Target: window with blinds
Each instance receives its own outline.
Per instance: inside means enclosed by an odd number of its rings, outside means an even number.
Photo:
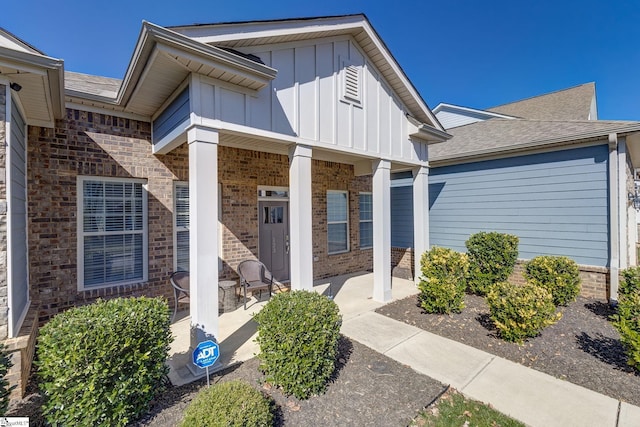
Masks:
[[[78,177],[78,254],[79,260],[78,283],[80,289],[94,288],[135,282],[146,281],[148,273],[147,254],[148,241],[147,228],[147,196],[143,181],[139,180],[85,177]]]
[[[175,184],[174,193],[174,250],[175,270],[189,271],[189,186],[187,182],[179,182]]]
[[[373,248],[373,230],[372,207],[372,193],[359,193],[359,216],[360,246],[361,249],[369,248]]]
[[[328,240],[328,253],[331,254],[346,252],[349,250],[349,244],[348,237],[349,233],[348,226],[348,193],[345,191],[335,191],[331,190],[327,192],[327,218],[328,232],[327,236]]]

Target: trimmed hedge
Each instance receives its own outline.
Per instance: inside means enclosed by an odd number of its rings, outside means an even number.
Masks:
[[[37,350],[37,366],[45,401],[42,412],[50,425],[94,426],[99,425],[124,426],[146,412],[153,397],[163,390],[168,369],[165,364],[172,339],[170,329],[170,312],[166,301],[159,298],[120,298],[106,301],[100,300],[90,305],[73,308],[56,316],[41,328]]]
[[[493,285],[487,294],[486,300],[490,310],[490,317],[498,330],[498,335],[506,341],[522,343],[525,338],[537,336],[545,327],[555,323],[561,318],[562,314],[556,311],[552,295],[548,290],[532,284],[516,285],[506,282],[500,282]]]
[[[628,358],[628,364],[632,366],[638,371],[640,371],[640,267],[634,267],[626,269],[622,272],[624,280],[619,286],[618,293],[619,300],[616,309],[617,313],[612,318],[613,324],[620,334],[622,343]]]
[[[418,287],[420,291],[418,298],[421,306],[427,313],[443,313],[460,312],[464,307],[464,298],[467,284],[466,277],[469,265],[467,255],[450,249],[433,246],[430,251],[424,253],[421,258],[421,266],[422,276]]]
[[[291,394],[300,399],[305,399],[315,394],[323,393],[329,380],[335,369],[341,320],[338,307],[335,302],[326,297],[315,292],[305,291],[294,291],[275,295],[254,318],[258,324],[258,335],[256,340],[260,347],[258,357],[261,361],[260,368],[265,373],[267,382],[282,388],[285,394]]]
[[[246,382],[236,380],[231,382],[220,383],[200,391],[187,408],[183,419],[180,425],[182,427],[256,427],[273,426],[274,418],[271,408],[273,402]]]
[[[544,288],[551,292],[556,307],[560,305],[565,306],[569,303],[575,301],[580,291],[580,284],[579,269],[577,263],[568,257],[560,256],[538,256],[525,263],[523,275],[526,280],[531,283]]]
[[[510,275],[513,271],[517,258],[519,240],[517,236],[503,233],[493,232],[480,232],[470,236],[470,237],[465,243],[469,260],[469,265],[468,286],[470,291],[479,295],[485,295],[493,284],[507,280]]]

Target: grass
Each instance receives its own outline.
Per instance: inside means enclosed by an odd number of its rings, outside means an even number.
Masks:
[[[434,405],[427,408],[416,417],[410,426],[441,427],[525,427],[525,425],[507,416],[484,404],[479,402],[467,399],[455,390],[451,389],[444,394]]]

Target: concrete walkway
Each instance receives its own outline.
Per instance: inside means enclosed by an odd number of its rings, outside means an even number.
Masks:
[[[340,308],[343,317],[342,334],[412,368],[416,371],[453,387],[468,397],[491,405],[498,410],[533,427],[589,427],[640,427],[640,408],[617,400],[504,359],[378,314],[374,310],[384,304],[372,300],[372,273],[337,277],[316,283],[315,290],[333,298]],[[256,325],[251,319],[251,314],[260,310],[265,303],[253,300],[246,311],[241,308],[220,316],[220,334],[221,368],[252,358],[259,350],[255,342]],[[170,378],[174,385],[184,384],[196,378],[187,367],[190,363],[189,338],[189,317],[172,324],[175,340],[172,346],[170,365]],[[412,281],[393,278],[393,299],[397,300],[418,293]]]

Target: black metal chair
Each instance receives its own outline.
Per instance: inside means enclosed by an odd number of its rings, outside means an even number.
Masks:
[[[260,291],[260,298],[261,296],[262,290],[267,289],[269,293],[269,299],[271,295],[273,284],[273,276],[260,261],[254,260],[245,260],[238,265],[237,272],[240,277],[240,284],[243,289],[244,301],[244,308],[246,311],[247,291]]]
[[[172,321],[174,320],[177,313],[179,303],[190,304],[190,283],[189,272],[183,271],[177,271],[172,273],[170,277],[170,281],[174,291],[175,304],[173,318],[172,316]]]

